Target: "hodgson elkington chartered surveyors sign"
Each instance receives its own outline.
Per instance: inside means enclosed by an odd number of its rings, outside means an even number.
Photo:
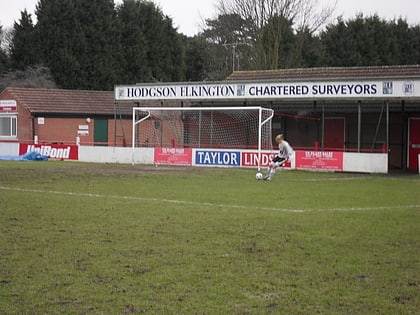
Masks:
[[[373,81],[338,81],[316,82],[293,82],[237,83],[225,82],[203,83],[180,83],[149,85],[115,86],[115,101],[141,101],[164,100],[237,100],[266,99],[335,99],[393,98],[401,98],[420,97],[420,80],[409,81],[405,80]]]

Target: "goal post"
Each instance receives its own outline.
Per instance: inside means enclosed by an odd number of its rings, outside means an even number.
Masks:
[[[136,147],[161,147],[203,149],[221,149],[258,150],[258,161],[261,161],[261,150],[272,150],[272,118],[274,114],[274,110],[259,106],[247,107],[134,107],[132,119],[132,142],[133,154]]]

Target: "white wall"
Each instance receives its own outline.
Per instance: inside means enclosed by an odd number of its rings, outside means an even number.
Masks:
[[[15,142],[0,142],[0,156],[15,156],[19,155],[19,143]]]
[[[382,154],[378,153],[351,153],[345,152],[343,158],[343,171],[347,172],[378,173],[388,173],[388,156],[386,153]]]
[[[79,146],[79,161],[86,162],[108,163],[141,164],[147,164],[152,165],[154,162],[154,148],[137,148],[117,147],[89,146]],[[388,173],[388,155],[379,153],[353,153],[345,152],[343,156],[343,171],[348,172],[375,173]],[[0,156],[15,156],[19,155],[19,143],[9,142],[0,142]],[[419,156],[419,174],[420,172],[420,154]]]
[[[129,164],[133,163],[138,164],[153,164],[154,152],[154,148],[135,148],[135,149],[124,147],[113,147],[91,146],[79,146],[79,161],[88,162],[111,163],[122,163]]]
[[[137,148],[133,150],[131,148],[88,146],[79,146],[79,160],[86,162],[119,163],[124,163],[129,164],[133,163],[138,164],[154,164],[154,148]],[[343,171],[348,172],[375,173],[388,173],[388,155],[379,153],[351,153],[345,152],[343,158]]]

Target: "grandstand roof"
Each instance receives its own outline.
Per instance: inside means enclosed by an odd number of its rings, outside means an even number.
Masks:
[[[273,80],[282,80],[335,79],[341,79],[345,78],[350,79],[379,78],[420,78],[420,65],[402,65],[400,66],[379,66],[357,67],[327,67],[305,68],[287,69],[269,70],[247,71],[236,71],[229,76],[228,76],[227,80],[234,81],[250,81]]]

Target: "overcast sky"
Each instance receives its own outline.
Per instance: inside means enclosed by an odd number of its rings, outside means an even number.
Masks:
[[[420,24],[420,0],[337,0],[337,5],[334,16],[342,15],[346,19],[353,18],[357,13],[361,13],[365,16],[376,14],[385,19],[389,20],[401,17],[406,19],[410,25]],[[215,0],[155,0],[154,2],[161,8],[164,14],[170,16],[173,20],[174,26],[178,28],[178,31],[190,36],[195,34],[201,30],[202,22],[204,18],[213,18],[215,15],[215,5],[219,1]],[[13,26],[13,22],[20,20],[20,12],[26,8],[28,12],[32,14],[33,19],[35,19],[34,10],[38,0],[0,0],[0,24],[4,28]],[[335,0],[318,0],[320,4],[326,5],[330,5],[334,4]],[[123,0],[115,0],[116,3],[121,3]]]

